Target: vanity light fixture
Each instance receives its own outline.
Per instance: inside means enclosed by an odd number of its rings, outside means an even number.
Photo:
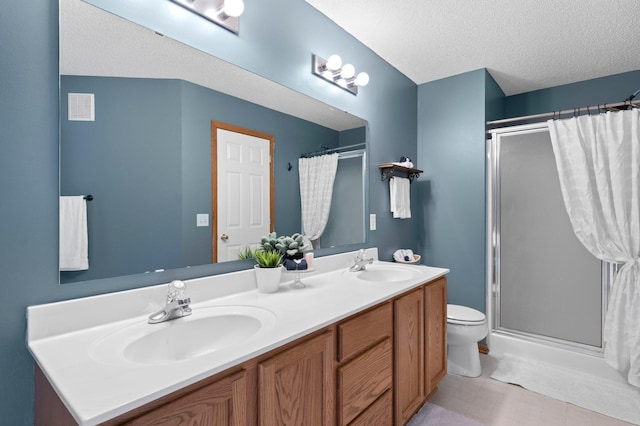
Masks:
[[[244,11],[244,0],[170,0],[192,12],[197,14],[214,23],[232,32],[237,34],[239,30],[239,17]]]
[[[347,64],[343,65],[340,56],[333,54],[326,59],[314,54],[313,57],[313,73],[323,78],[356,95],[358,92],[358,87],[366,86],[369,82],[369,75],[365,72],[361,72],[356,75],[355,67],[351,64]]]

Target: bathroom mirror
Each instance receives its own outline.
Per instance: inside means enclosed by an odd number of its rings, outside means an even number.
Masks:
[[[212,256],[211,215],[211,121],[215,120],[274,135],[275,230],[281,234],[291,234],[301,229],[297,162],[301,154],[316,151],[322,147],[357,146],[362,153],[366,151],[366,121],[256,75],[79,0],[60,0],[60,195],[93,195],[93,200],[86,203],[89,237],[89,269],[84,271],[65,271],[60,273],[60,283],[69,283],[207,264]],[[93,120],[69,120],[69,93],[93,94]],[[339,204],[331,214],[338,219],[357,211],[361,213],[362,230],[340,245],[364,243],[365,196],[356,206]],[[197,226],[196,215],[208,215],[208,225]],[[362,169],[360,184],[364,186],[364,173]]]

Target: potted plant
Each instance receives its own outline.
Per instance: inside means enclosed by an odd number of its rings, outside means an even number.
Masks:
[[[276,248],[286,257],[294,259],[303,257],[303,250],[307,248],[303,240],[303,234],[295,233],[291,236],[281,236],[276,244]]]
[[[305,244],[303,235],[296,233],[290,236],[282,236],[278,237],[276,233],[272,232],[261,240],[261,247],[265,250],[275,250],[282,254],[284,260],[283,263],[286,269],[290,270],[303,269],[307,268],[306,262],[300,260],[303,256],[303,250],[307,248],[307,245]]]
[[[251,247],[247,246],[242,250],[237,253],[238,260],[250,259],[254,259],[253,251],[252,251]]]
[[[282,272],[282,255],[279,251],[273,250],[258,249],[253,252],[253,258],[256,262],[255,268],[258,291],[262,293],[272,293],[278,291],[280,281]]]

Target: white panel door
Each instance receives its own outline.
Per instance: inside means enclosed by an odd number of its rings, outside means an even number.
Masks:
[[[237,260],[237,253],[248,246],[254,249],[259,243],[261,238],[270,232],[270,201],[271,175],[270,140],[219,128],[217,128],[217,209],[217,262]]]

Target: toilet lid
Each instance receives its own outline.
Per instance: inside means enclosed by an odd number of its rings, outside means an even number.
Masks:
[[[447,306],[447,316],[448,320],[453,320],[454,322],[477,323],[485,321],[486,317],[483,313],[471,308],[464,306],[449,304]]]

